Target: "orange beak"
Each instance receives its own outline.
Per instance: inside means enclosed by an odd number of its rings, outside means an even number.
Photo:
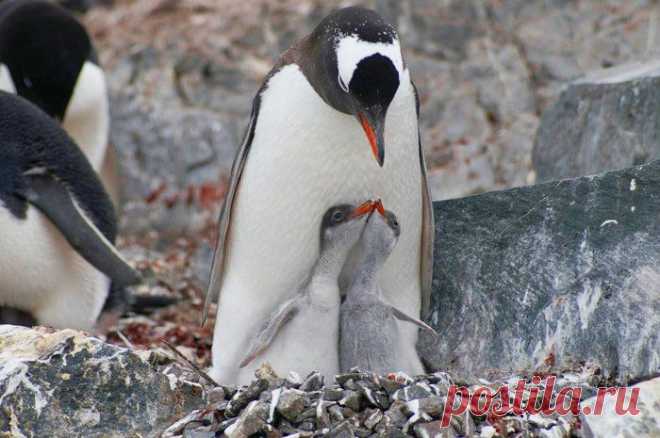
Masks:
[[[384,154],[382,128],[381,124],[372,122],[370,121],[368,116],[364,113],[360,112],[358,115],[358,119],[366,135],[373,155],[381,168],[384,162]]]
[[[372,201],[370,200],[365,202],[356,208],[351,212],[350,217],[352,219],[363,216],[363,215],[371,213],[374,209],[376,204]]]
[[[374,204],[374,205],[373,209],[377,211],[383,216],[385,215],[385,212],[383,204],[381,200],[379,198]]]

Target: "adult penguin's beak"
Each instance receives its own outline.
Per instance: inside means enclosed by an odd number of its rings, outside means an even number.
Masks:
[[[381,168],[384,163],[385,154],[384,147],[384,135],[385,113],[380,107],[373,107],[371,108],[357,113],[357,117],[365,133],[373,155]]]

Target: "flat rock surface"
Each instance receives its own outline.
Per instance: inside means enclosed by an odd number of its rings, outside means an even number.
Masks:
[[[428,319],[441,336],[438,345],[424,337],[421,347],[424,359],[435,367],[470,373],[486,373],[490,370],[531,369],[548,360],[560,366],[591,360],[601,365],[605,373],[625,382],[628,378],[654,374],[660,367],[660,187],[660,160],[645,165],[591,177],[585,177],[434,203],[436,226],[435,263],[431,314]]]
[[[657,110],[660,105],[660,62],[654,61],[643,64],[637,63],[592,73],[567,87],[561,94],[559,100],[544,113],[537,133],[532,157],[538,180],[543,181],[592,174],[637,165],[660,158],[660,120],[657,116]]]
[[[44,328],[33,329],[4,325],[0,327],[0,436],[23,437],[68,437],[72,436],[103,437],[158,436],[172,421],[204,403],[202,386],[156,371],[156,354],[146,352],[142,356],[128,349],[114,346],[73,330],[52,331]]]

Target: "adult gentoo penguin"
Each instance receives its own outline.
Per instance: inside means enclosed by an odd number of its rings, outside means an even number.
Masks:
[[[408,339],[401,339],[398,320],[414,324],[436,335],[432,328],[415,317],[410,316],[391,305],[384,299],[381,286],[377,280],[378,273],[395,247],[401,234],[401,229],[394,212],[384,210],[381,203],[376,213],[369,216],[358,244],[355,269],[346,291],[346,298],[341,305],[340,316],[340,327],[339,354],[340,372],[347,372],[354,367],[379,374],[401,371],[410,373],[410,359],[406,353]]]
[[[39,324],[80,329],[91,329],[105,302],[114,298],[108,296],[111,284],[115,294],[124,287],[139,281],[139,274],[124,261],[113,245],[116,233],[116,221],[111,201],[86,158],[77,146],[52,118],[21,97],[0,91],[0,222],[0,305],[31,315]]]
[[[116,202],[118,194],[115,164],[115,151],[109,144],[109,106],[104,72],[100,67],[90,38],[83,26],[65,9],[51,2],[35,0],[5,0],[0,3],[0,90],[19,94],[59,121],[67,132],[81,148],[94,168],[100,175],[105,186]]]
[[[338,281],[346,259],[356,242],[360,239],[367,215],[373,211],[374,202],[368,201],[358,206],[342,205],[331,207],[323,216],[320,233],[320,253],[308,277],[294,293],[267,318],[261,329],[253,338],[248,350],[240,364],[241,370],[238,381],[242,383],[250,382],[253,378],[255,369],[265,362],[269,363],[279,375],[285,375],[292,371],[305,375],[313,371],[319,371],[330,382],[339,371],[339,358],[338,354],[340,293]]]
[[[318,231],[323,213],[331,206],[379,197],[394,210],[400,212],[399,220],[406,231],[380,274],[384,294],[388,301],[406,313],[417,317],[427,308],[431,281],[433,233],[433,221],[418,127],[418,98],[402,56],[398,37],[393,27],[371,10],[352,7],[338,10],[325,18],[313,32],[286,51],[266,78],[254,101],[250,122],[232,169],[230,184],[219,223],[219,232],[207,300],[219,292],[217,320],[214,334],[212,375],[223,382],[236,381],[239,363],[251,336],[273,308],[282,303],[293,288],[306,277],[319,253]],[[417,338],[417,329],[409,324],[401,328],[408,342],[413,372],[422,372],[423,368],[413,347]]]

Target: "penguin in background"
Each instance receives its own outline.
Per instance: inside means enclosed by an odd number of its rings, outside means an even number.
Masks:
[[[314,31],[285,52],[268,75],[253,102],[252,113],[244,139],[234,162],[228,191],[219,222],[219,231],[203,318],[212,299],[219,294],[213,345],[212,377],[227,384],[235,383],[239,374],[238,366],[254,332],[272,309],[282,304],[290,291],[306,277],[319,254],[318,230],[323,213],[333,205],[377,197],[400,214],[399,220],[406,231],[379,274],[384,296],[395,307],[415,318],[427,313],[430,297],[433,245],[433,220],[425,166],[418,129],[419,100],[402,55],[398,36],[394,28],[373,11],[356,6],[335,11],[321,21]],[[410,373],[423,373],[423,368],[415,349],[418,331],[414,325],[401,323],[401,337],[407,339],[398,353],[410,359]],[[345,271],[353,269],[350,256]]]
[[[81,150],[51,117],[21,97],[0,91],[0,213],[0,306],[4,308],[0,317],[10,314],[24,320],[30,318],[38,324],[87,330],[93,327],[104,305],[125,302],[125,297],[120,295],[124,288],[140,281],[140,275],[128,265],[113,245],[118,230],[112,204],[96,173]]]
[[[5,0],[0,2],[0,90],[17,94],[28,100],[59,121],[62,126],[83,151],[93,167],[99,174],[104,186],[118,207],[119,191],[115,149],[109,143],[110,115],[105,75],[98,62],[95,50],[87,31],[67,10],[50,2],[38,0]]]

